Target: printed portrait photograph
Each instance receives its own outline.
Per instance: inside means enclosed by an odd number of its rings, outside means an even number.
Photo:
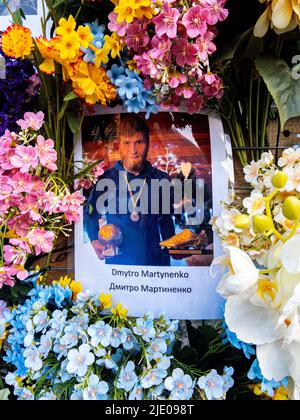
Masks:
[[[91,164],[95,162],[101,163],[97,183],[85,192],[87,201],[84,210],[83,243],[91,243],[91,252],[95,253],[100,264],[131,266],[184,267],[209,266],[214,258],[213,232],[210,223],[213,211],[212,186],[212,164],[209,122],[207,115],[190,115],[186,113],[176,113],[162,112],[146,120],[144,114],[136,115],[122,113],[86,116],[82,127],[82,154],[84,159]]]
[[[12,12],[14,12],[19,9],[21,8],[25,15],[37,15],[38,13],[38,0],[7,0],[7,4]],[[5,16],[9,15],[9,12],[6,7],[3,1],[4,0],[0,0],[0,16]]]

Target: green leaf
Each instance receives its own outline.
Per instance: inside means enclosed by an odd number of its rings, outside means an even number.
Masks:
[[[101,160],[99,160],[88,166],[83,170],[77,173],[72,179],[68,180],[68,183],[72,183],[74,180],[82,178],[86,175],[88,174],[97,166],[103,161]]]
[[[282,132],[285,125],[288,120],[294,117],[300,116],[300,79],[297,80],[291,69],[284,60],[274,55],[268,55],[260,55],[255,61],[256,67],[264,81],[270,93],[274,100],[279,112],[281,127]]]
[[[78,97],[74,92],[70,92],[69,94],[65,96],[63,100],[64,102],[68,102],[73,100],[78,99]]]
[[[81,120],[80,115],[76,114],[75,112],[69,111],[70,112],[66,112],[66,115],[69,126],[73,134],[77,136],[79,135],[80,129]]]
[[[236,53],[245,43],[249,37],[253,30],[253,27],[245,32],[240,34],[232,39],[230,42],[226,43],[226,45],[222,48],[221,46],[220,52],[218,55],[217,61],[218,61],[222,63],[229,61],[233,59]]]
[[[0,400],[8,400],[9,394],[10,396],[10,391],[7,389],[3,389],[5,390],[0,390]]]
[[[13,23],[19,25],[23,25],[23,21],[22,16],[24,16],[24,14],[22,10],[23,9],[20,9],[16,10],[13,14]]]

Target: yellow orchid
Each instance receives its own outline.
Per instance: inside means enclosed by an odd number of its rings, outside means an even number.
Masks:
[[[115,88],[111,85],[110,80],[107,76],[105,70],[100,67],[99,69],[94,65],[80,60],[74,67],[74,74],[72,77],[73,84],[73,88],[75,93],[86,101],[89,105],[95,105],[98,101],[103,105],[107,105],[107,101],[108,102],[116,98],[116,92]]]
[[[125,320],[127,319],[128,309],[122,308],[124,307],[120,304],[119,303],[116,307],[111,310],[112,314],[116,315],[117,316],[123,320]]]
[[[111,294],[105,295],[105,293],[101,293],[99,300],[101,304],[101,310],[106,309],[110,309],[112,305],[112,296]]]
[[[2,49],[5,54],[10,57],[18,59],[18,58],[23,59],[31,54],[33,47],[33,42],[31,30],[19,25],[12,25],[3,33],[2,38]]]

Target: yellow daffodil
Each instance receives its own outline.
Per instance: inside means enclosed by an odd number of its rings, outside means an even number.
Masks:
[[[128,309],[122,308],[124,307],[120,304],[119,303],[116,307],[111,310],[112,314],[116,315],[117,316],[123,320],[125,320],[127,319]]]
[[[44,60],[39,67],[41,71],[49,75],[55,73],[55,62],[61,64],[63,71],[63,75],[64,81],[69,80],[73,72],[72,68],[69,61],[62,60],[60,56],[60,52],[59,48],[60,38],[54,38],[49,41],[46,38],[40,37],[36,39],[37,46],[41,55]],[[77,62],[77,56],[76,59]]]
[[[24,59],[30,55],[33,48],[33,42],[31,30],[19,25],[12,25],[3,33],[2,38],[2,50],[7,56],[12,57],[18,59]]]
[[[281,387],[275,390],[275,392],[274,397],[272,399],[276,401],[285,401],[289,400],[288,393],[287,389],[283,387]]]
[[[136,61],[132,60],[128,60],[126,63],[127,67],[132,71],[134,71],[139,74],[140,73],[140,69],[139,71],[137,67]]]
[[[136,16],[136,10],[141,6],[137,6],[134,0],[120,0],[119,5],[115,7],[114,11],[118,16],[116,21],[120,23],[125,21],[128,23],[132,23],[134,19]]]
[[[62,36],[62,37],[71,35],[74,31],[75,33],[76,26],[76,22],[73,16],[69,16],[68,20],[67,20],[64,18],[60,19],[59,24],[59,25],[56,29],[56,34]]]
[[[88,48],[90,43],[94,40],[94,38],[93,34],[92,34],[89,26],[80,26],[77,31],[80,41],[82,47],[87,49]]]
[[[100,294],[99,300],[101,304],[101,310],[106,309],[110,309],[112,305],[112,295],[110,294],[106,295],[103,293]]]
[[[72,77],[73,84],[73,88],[75,93],[86,101],[89,105],[95,105],[98,101],[103,105],[107,105],[107,103],[116,98],[116,93],[115,88],[111,85],[110,80],[107,76],[105,71],[102,67],[98,68],[94,65],[80,60],[74,67],[74,74]]]
[[[122,49],[122,46],[120,42],[120,37],[115,33],[113,33],[111,37],[107,35],[105,37],[105,47],[110,50],[111,56],[114,60],[117,56],[120,57],[120,53]]]
[[[72,299],[75,301],[77,299],[77,295],[83,291],[83,288],[80,282],[77,282],[73,280],[71,282],[69,287],[73,294]]]
[[[75,58],[79,56],[80,52],[80,45],[81,47],[79,35],[75,32],[61,38],[58,45],[59,47],[60,52],[60,56],[62,60],[70,61],[75,59]]]
[[[98,69],[102,64],[106,64],[109,62],[110,46],[108,43],[105,43],[102,49],[95,49],[95,54],[96,56],[95,61],[95,65]]]
[[[151,6],[147,7],[141,6],[136,11],[136,17],[139,19],[143,19],[144,17],[150,20],[154,16],[158,13],[156,9],[155,8]]]

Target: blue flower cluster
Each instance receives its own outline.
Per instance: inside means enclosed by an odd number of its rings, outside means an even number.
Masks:
[[[234,369],[231,367],[225,367],[224,372],[222,376],[218,374],[216,370],[213,370],[206,376],[201,377],[198,381],[198,387],[204,391],[207,399],[210,400],[222,400],[226,399],[226,395],[229,390],[233,387],[234,381],[232,377],[234,373]]]
[[[149,118],[151,113],[158,113],[158,108],[152,90],[145,89],[143,81],[136,72],[125,67],[114,64],[107,73],[108,76],[113,84],[117,86],[117,92],[128,112],[137,114],[141,112],[146,112],[146,119]]]
[[[32,64],[27,60],[17,60],[5,56],[0,48],[0,61],[5,63],[5,68],[0,78],[0,137],[4,134],[5,130],[9,129],[13,131],[17,128],[16,121],[22,117],[26,111],[31,108],[34,101],[38,94],[40,86],[40,80],[36,74]]]
[[[103,48],[104,44],[104,37],[105,25],[99,25],[99,21],[97,20],[93,23],[87,23],[84,25],[89,27],[94,38],[90,45],[91,45],[97,49],[99,49]],[[95,51],[91,47],[87,48],[85,48],[81,47],[82,52],[85,54],[83,58],[85,62],[90,63],[95,63],[96,56]]]
[[[287,388],[288,384],[288,378],[286,378],[279,382],[272,380],[270,381],[263,377],[262,373],[260,368],[258,359],[255,359],[255,360],[252,365],[248,374],[248,378],[253,381],[256,381],[257,383],[261,383],[261,391],[262,393],[266,393],[270,398],[274,397],[275,393],[275,390],[280,388],[281,387]]]
[[[256,355],[256,352],[253,346],[245,343],[239,340],[236,334],[231,331],[228,327],[226,323],[224,323],[223,326],[223,334],[222,336],[223,340],[223,344],[225,345],[229,343],[234,347],[239,350],[242,350],[247,359],[250,360],[252,356]]]
[[[154,399],[187,400],[199,397],[201,389],[204,385],[203,379],[198,380],[183,370],[183,364],[179,367],[171,352],[178,328],[178,321],[171,321],[162,315],[157,321],[150,312],[142,318],[125,320],[106,311],[101,311],[99,294],[92,292],[86,292],[78,295],[76,302],[72,302],[72,293],[68,286],[62,287],[59,283],[51,286],[35,286],[26,302],[11,311],[10,334],[6,344],[7,348],[4,360],[16,368],[6,376],[6,383],[14,388],[14,393],[19,400],[54,400],[58,399],[85,400],[127,399],[131,400]],[[222,397],[233,384],[232,377],[233,370],[227,369],[222,378]],[[211,377],[206,377],[205,393],[209,399],[209,388],[213,382]],[[219,395],[216,390],[210,390],[213,398]]]

